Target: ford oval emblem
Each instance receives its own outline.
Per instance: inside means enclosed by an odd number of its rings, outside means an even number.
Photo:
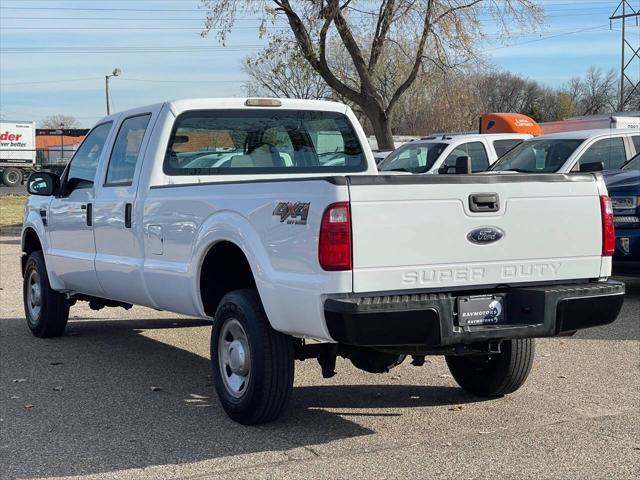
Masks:
[[[468,233],[467,238],[470,242],[477,244],[488,244],[496,242],[503,238],[505,234],[504,231],[496,227],[488,226],[484,227],[477,228]]]

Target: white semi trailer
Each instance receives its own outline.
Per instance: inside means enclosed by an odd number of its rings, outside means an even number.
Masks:
[[[35,122],[31,121],[10,121],[4,120],[0,122],[0,178],[5,185],[12,186],[20,185],[25,177],[35,168],[36,162],[36,129]]]

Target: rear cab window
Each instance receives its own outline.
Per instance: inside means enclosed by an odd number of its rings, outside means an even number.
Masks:
[[[175,122],[162,167],[166,175],[214,175],[331,172],[358,172],[367,170],[367,160],[356,133],[348,118],[343,113],[324,111],[266,109],[262,110],[208,110],[188,111],[179,115]]]

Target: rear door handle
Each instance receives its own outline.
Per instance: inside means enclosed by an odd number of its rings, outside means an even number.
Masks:
[[[472,212],[494,212],[498,211],[500,207],[499,202],[499,197],[497,193],[477,193],[469,195],[469,207]]]
[[[126,203],[125,206],[125,228],[131,228],[132,226],[132,204],[130,203]]]
[[[88,226],[92,226],[92,214],[93,212],[92,203],[87,203],[86,205],[82,205],[81,208],[82,210],[86,210],[86,225]]]

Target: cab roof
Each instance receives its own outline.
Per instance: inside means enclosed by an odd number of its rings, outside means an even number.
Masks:
[[[116,112],[101,119],[99,123],[109,120],[114,120],[121,116],[125,117],[145,111],[157,110],[162,107],[166,107],[176,115],[188,110],[227,109],[260,110],[265,108],[276,109],[283,109],[325,111],[344,113],[348,112],[348,107],[344,104],[336,102],[315,100],[280,98],[250,97],[231,97],[229,98],[189,98],[173,100],[149,105],[142,106],[124,111]],[[246,104],[248,100],[276,100],[280,102],[280,106],[265,105],[263,106],[252,106]]]

